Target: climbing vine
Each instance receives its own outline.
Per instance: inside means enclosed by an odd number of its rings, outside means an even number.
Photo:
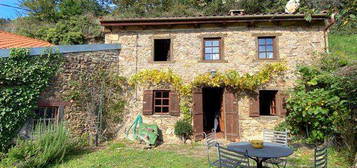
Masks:
[[[63,57],[60,54],[52,52],[52,49],[45,50],[41,56],[29,56],[29,50],[25,49],[12,49],[10,52],[10,57],[6,58],[0,58],[0,126],[0,151],[5,151],[9,145],[10,141],[17,135],[16,132],[21,128],[28,118],[32,116],[41,92],[47,87],[50,81],[55,75],[63,61]]]
[[[225,72],[218,72],[214,74],[208,73],[201,74],[195,77],[193,81],[186,83],[184,81],[180,76],[176,74],[171,70],[164,71],[160,70],[144,70],[137,73],[132,76],[129,80],[129,84],[134,85],[143,85],[147,87],[153,86],[158,87],[170,87],[176,90],[180,95],[180,109],[184,119],[190,121],[191,119],[191,113],[190,111],[192,103],[191,93],[193,88],[197,88],[206,86],[209,87],[228,87],[237,91],[254,90],[258,87],[268,82],[276,75],[288,69],[283,63],[265,64],[257,73],[253,74],[245,73],[247,74],[242,74],[239,72],[234,70],[230,70]]]
[[[72,105],[66,113],[66,118],[70,123],[70,128],[72,133],[79,136],[88,135],[89,144],[93,142],[97,143],[113,138],[117,132],[117,124],[121,122],[123,118],[123,112],[125,104],[123,93],[126,80],[124,77],[114,74],[108,70],[104,63],[101,63],[104,65],[99,65],[89,68],[85,68],[79,73],[73,76],[74,80],[69,81],[69,89],[64,92],[63,98],[68,101],[72,102]]]

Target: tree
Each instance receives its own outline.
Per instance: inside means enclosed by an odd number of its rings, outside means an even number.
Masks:
[[[105,6],[100,5],[105,1],[87,0],[21,0],[21,6],[29,10],[28,14],[29,16],[16,19],[14,22],[16,26],[16,32],[23,35],[48,41],[54,44],[81,44],[86,43],[101,36],[100,26],[96,17],[107,14]]]

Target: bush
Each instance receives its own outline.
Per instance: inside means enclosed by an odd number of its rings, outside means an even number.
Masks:
[[[176,122],[175,127],[175,132],[174,130],[175,135],[179,136],[179,137],[183,138],[184,143],[185,142],[187,138],[188,139],[191,134],[192,136],[192,127],[191,123],[188,122],[184,120],[180,120]]]
[[[289,111],[287,122],[292,134],[305,136],[305,140],[309,143],[320,143],[327,139],[333,138],[337,139],[338,144],[346,146],[352,155],[355,153],[357,144],[355,140],[357,127],[356,128],[355,112],[357,105],[357,97],[356,93],[357,83],[357,64],[349,61],[342,55],[330,54],[323,57],[317,64],[309,66],[304,66],[299,68],[299,74],[301,77],[291,94],[287,102],[287,107]]]
[[[57,163],[62,161],[65,155],[75,150],[77,146],[77,141],[72,139],[67,128],[63,124],[46,126],[38,126],[35,130],[33,136],[33,140],[23,140],[19,139],[17,142],[17,145],[10,149],[7,154],[6,158],[4,158],[0,167],[4,166],[5,167],[31,168],[36,168],[45,167],[51,164]]]

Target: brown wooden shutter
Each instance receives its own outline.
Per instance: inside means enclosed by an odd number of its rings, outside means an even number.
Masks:
[[[203,104],[202,89],[200,88],[198,88],[193,90],[193,127],[194,139],[197,141],[203,139]]]
[[[233,92],[229,90],[226,89],[224,93],[224,105],[225,115],[226,121],[225,134],[227,140],[235,141],[238,137],[239,139],[239,129],[238,103],[236,98]]]
[[[170,103],[169,101],[170,105],[169,110],[170,115],[175,116],[180,116],[180,102],[179,97],[177,93],[178,92],[172,91],[170,91],[169,93]]]
[[[286,104],[286,100],[288,97],[286,94],[281,91],[278,91],[277,96],[276,94],[276,99],[277,115],[284,117],[284,115],[285,117],[287,113]]]
[[[259,98],[259,94],[258,94],[251,96],[250,101],[249,116],[252,117],[259,117],[260,115],[260,107]]]
[[[146,90],[144,91],[143,100],[143,115],[152,115],[153,113],[153,90]]]

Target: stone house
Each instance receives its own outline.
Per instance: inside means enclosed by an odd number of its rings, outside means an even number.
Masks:
[[[170,69],[175,73],[180,75],[185,81],[190,82],[199,74],[221,72],[229,70],[236,70],[242,73],[256,73],[264,64],[282,61],[287,65],[288,69],[285,73],[257,90],[257,96],[239,96],[224,88],[204,87],[192,91],[193,105],[192,109],[194,134],[196,139],[200,139],[203,132],[208,132],[215,128],[221,137],[230,140],[247,140],[255,138],[261,138],[263,129],[272,129],[283,120],[287,112],[285,106],[286,91],[293,87],[297,77],[294,71],[299,64],[308,64],[314,61],[317,53],[326,52],[327,48],[327,31],[331,22],[326,13],[313,15],[310,22],[306,21],[303,14],[273,14],[247,15],[240,13],[226,16],[167,17],[149,18],[115,18],[109,17],[101,19],[101,24],[104,28],[105,34],[105,43],[119,43],[122,47],[120,52],[118,65],[121,74],[127,77],[146,69],[157,69],[161,70]],[[148,88],[137,87],[127,106],[128,114],[123,129],[127,128],[135,118],[137,114],[143,114],[144,123],[156,123],[162,131],[164,141],[173,142],[177,140],[174,134],[174,125],[181,117],[179,109],[179,100],[177,94],[169,88],[152,87]]]

